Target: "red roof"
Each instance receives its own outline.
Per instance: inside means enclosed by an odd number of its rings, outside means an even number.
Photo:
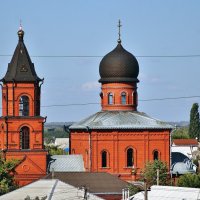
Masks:
[[[184,145],[185,146],[198,146],[198,141],[195,139],[174,139],[173,142],[173,144],[180,146]]]

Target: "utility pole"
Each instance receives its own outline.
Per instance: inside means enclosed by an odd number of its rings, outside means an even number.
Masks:
[[[148,200],[148,194],[147,191],[148,193],[147,188],[147,184],[145,179],[144,182],[144,200]]]
[[[84,187],[84,200],[88,200],[88,191],[86,187]]]
[[[155,170],[157,171],[157,185],[159,185],[159,169]]]

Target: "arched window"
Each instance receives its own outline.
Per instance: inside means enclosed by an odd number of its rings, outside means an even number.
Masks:
[[[20,149],[29,149],[30,147],[30,132],[28,127],[25,126],[21,128],[20,131]]]
[[[75,154],[75,149],[72,149],[72,154]]]
[[[111,105],[113,104],[113,95],[114,94],[110,93],[108,95],[108,104]]]
[[[154,160],[158,160],[159,158],[159,153],[156,149],[153,153],[153,158]]]
[[[130,149],[127,149],[127,167],[132,167],[134,163],[133,153],[133,149],[132,148],[128,148]]]
[[[107,152],[105,151],[103,151],[101,156],[102,158],[102,168],[105,167],[107,167]]]
[[[21,96],[19,102],[19,116],[29,116],[29,100],[28,96]]]
[[[88,169],[89,164],[88,161],[89,161],[88,156],[88,150],[86,148],[85,153],[85,155],[86,167],[84,168]]]
[[[133,105],[136,105],[137,107],[138,100],[138,96],[137,91],[134,91],[132,94],[133,101]]]
[[[123,92],[121,94],[121,104],[125,105],[126,103],[126,94],[127,93]]]

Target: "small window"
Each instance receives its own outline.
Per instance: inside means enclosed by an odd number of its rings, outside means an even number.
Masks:
[[[29,149],[30,147],[30,133],[29,128],[25,126],[26,127],[22,127],[20,130],[20,149]]]
[[[72,149],[72,154],[75,154],[75,149]]]
[[[153,158],[154,160],[158,160],[159,158],[159,154],[157,150],[156,149],[153,153]]]
[[[26,96],[22,96],[20,97],[19,106],[19,116],[29,116],[29,98]]]
[[[110,93],[108,95],[108,104],[111,105],[113,104],[113,95],[114,94]]]
[[[137,105],[138,100],[138,96],[137,91],[135,91],[132,93],[133,99],[133,105]]]
[[[107,167],[107,153],[108,152],[104,151],[102,153],[102,168]]]
[[[131,148],[130,147],[127,151],[127,167],[132,167],[134,163],[133,153],[133,149]]]
[[[123,92],[121,94],[121,104],[125,105],[126,103],[126,94],[127,93]]]

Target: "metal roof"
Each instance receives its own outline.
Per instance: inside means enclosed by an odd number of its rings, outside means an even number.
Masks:
[[[200,189],[196,188],[177,187],[171,186],[152,186],[150,191],[148,191],[148,200],[186,200],[196,200],[200,199]],[[131,200],[144,200],[144,192],[140,192],[136,194],[129,198]]]
[[[161,121],[150,117],[144,113],[143,112],[133,111],[100,111],[79,122],[75,123],[70,126],[70,129],[89,129],[87,128],[94,129],[173,129],[173,126]]]
[[[85,171],[82,155],[54,155],[53,157],[52,155],[48,165],[48,168],[50,172],[54,170],[56,172],[80,172]]]
[[[46,180],[47,179],[42,179],[28,185],[8,193],[2,196],[0,196],[0,200],[22,200],[26,198],[28,195],[31,199],[35,199],[35,197],[39,197],[40,200],[43,197],[47,196],[47,199],[56,200],[67,199],[72,200],[77,200],[84,199],[84,190],[75,187],[56,179]],[[87,199],[90,200],[101,200],[104,198],[101,198],[95,195],[91,194],[90,193]]]
[[[138,82],[137,75],[138,77],[139,71],[139,65],[136,58],[129,52],[125,50],[121,44],[121,42],[119,42],[115,49],[103,57],[103,58],[100,63],[99,70],[99,72],[101,77],[102,78],[98,81],[102,83],[123,82]]]

